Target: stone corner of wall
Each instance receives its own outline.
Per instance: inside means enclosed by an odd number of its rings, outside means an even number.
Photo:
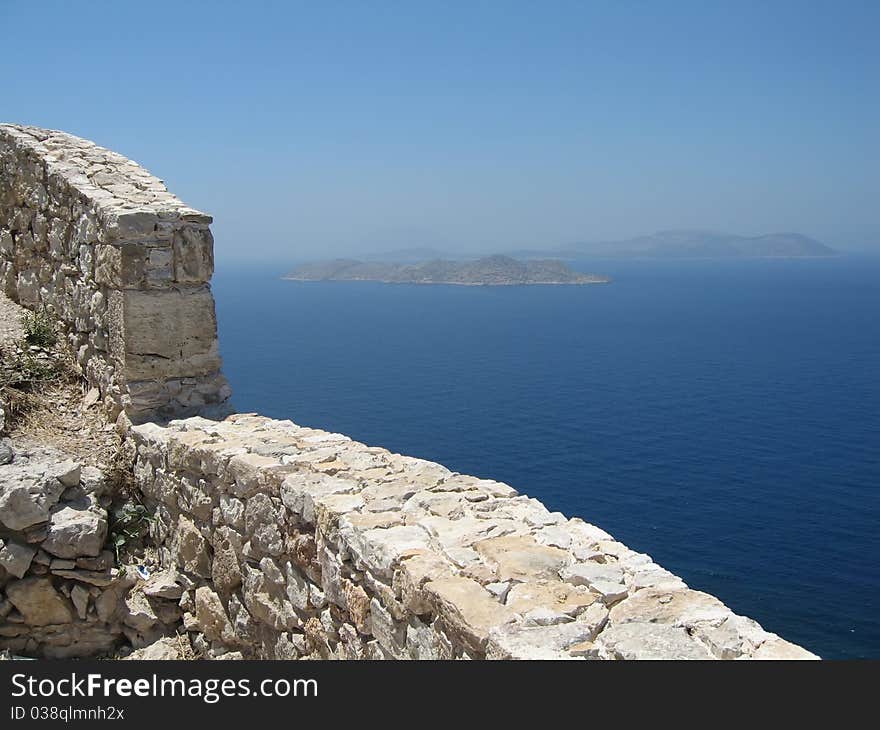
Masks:
[[[211,216],[188,206],[168,191],[163,182],[129,159],[86,140],[62,132],[21,125],[2,124],[0,128],[0,291],[29,308],[45,307],[60,319],[89,385],[98,388],[113,417],[122,408],[135,420],[191,414],[217,409],[229,400],[229,387],[221,372],[214,301],[210,288],[214,262]]]

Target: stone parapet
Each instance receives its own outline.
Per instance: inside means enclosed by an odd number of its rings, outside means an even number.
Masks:
[[[0,128],[0,286],[8,297],[31,309],[47,309],[64,323],[71,346],[90,386],[99,388],[112,418],[122,409],[133,422],[195,414],[222,413],[231,391],[221,373],[214,303],[209,284],[213,271],[213,239],[209,226],[212,217],[185,205],[156,178],[134,162],[83,139],[61,132],[4,123]]]
[[[209,653],[237,652],[258,658],[489,659],[807,659],[815,656],[732,611],[713,596],[692,589],[646,555],[630,549],[596,526],[565,516],[499,482],[454,473],[440,465],[361,444],[339,435],[253,415],[234,415],[219,423],[200,418],[134,427],[129,436],[136,449],[135,479],[157,516],[152,528],[165,567],[185,576],[191,589],[182,597],[185,627],[202,635]]]

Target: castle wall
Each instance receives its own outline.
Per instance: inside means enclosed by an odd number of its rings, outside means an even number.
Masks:
[[[112,418],[123,409],[133,422],[221,410],[231,392],[220,370],[215,311],[209,282],[213,272],[213,240],[209,226],[212,217],[188,207],[168,191],[163,183],[134,162],[83,139],[62,132],[5,124],[0,125],[0,288],[13,300],[33,310],[45,309],[64,323],[69,341],[90,386],[98,388]]]
[[[186,627],[201,635],[207,651],[220,655],[231,650],[259,658],[434,659],[707,659],[814,658],[810,653],[766,631],[752,620],[735,614],[715,597],[690,589],[678,577],[584,521],[567,517],[499,482],[453,473],[441,465],[358,443],[346,437],[255,415],[234,415],[221,422],[199,418],[133,427],[129,436],[136,451],[135,479],[157,518],[152,529],[165,566],[174,566],[188,589],[181,602]]]

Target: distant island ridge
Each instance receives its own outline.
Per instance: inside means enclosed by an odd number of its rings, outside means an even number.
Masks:
[[[520,261],[505,255],[495,255],[471,261],[461,262],[437,259],[421,263],[377,262],[373,261],[366,262],[352,259],[340,259],[302,264],[284,276],[284,279],[300,281],[374,281],[390,283],[469,285],[473,286],[524,285],[540,284],[551,285],[583,285],[609,282],[608,277],[574,271],[559,260],[538,260]]]
[[[820,258],[835,256],[837,252],[821,242],[799,233],[778,233],[750,236],[696,230],[669,230],[618,241],[577,243],[551,250],[528,249],[481,257],[462,257],[456,261],[431,248],[410,248],[374,255],[365,255],[364,260],[349,258],[303,263],[282,278],[290,280],[305,281],[372,281],[398,283],[477,285],[576,284],[608,283],[611,279],[600,275],[575,271],[562,261],[592,258],[625,259],[670,259]]]
[[[725,259],[748,258],[811,258],[837,256],[836,251],[818,240],[799,233],[775,233],[752,236],[745,236],[711,231],[693,230],[666,230],[622,240],[581,242],[542,249],[523,249],[502,251],[505,255],[519,259],[552,258],[570,260],[589,258],[630,259]],[[414,263],[439,258],[450,258],[448,254],[432,248],[413,247],[372,255],[363,255],[368,260]],[[477,258],[459,254],[460,259]]]
[[[618,241],[578,243],[553,252],[563,258],[586,256],[608,258],[781,258],[824,257],[833,256],[837,253],[825,244],[807,236],[796,233],[774,233],[755,236],[747,236],[707,231],[683,230],[669,230]]]

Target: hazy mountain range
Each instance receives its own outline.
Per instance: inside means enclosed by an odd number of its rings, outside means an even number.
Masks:
[[[670,230],[627,239],[611,241],[581,242],[549,249],[524,249],[505,252],[508,256],[529,259],[551,257],[565,259],[592,258],[654,258],[658,259],[715,258],[757,258],[824,257],[836,255],[834,250],[813,238],[797,233],[778,233],[750,236],[695,230]],[[364,257],[373,260],[404,262],[417,262],[444,257],[444,252],[429,248],[409,248]]]

